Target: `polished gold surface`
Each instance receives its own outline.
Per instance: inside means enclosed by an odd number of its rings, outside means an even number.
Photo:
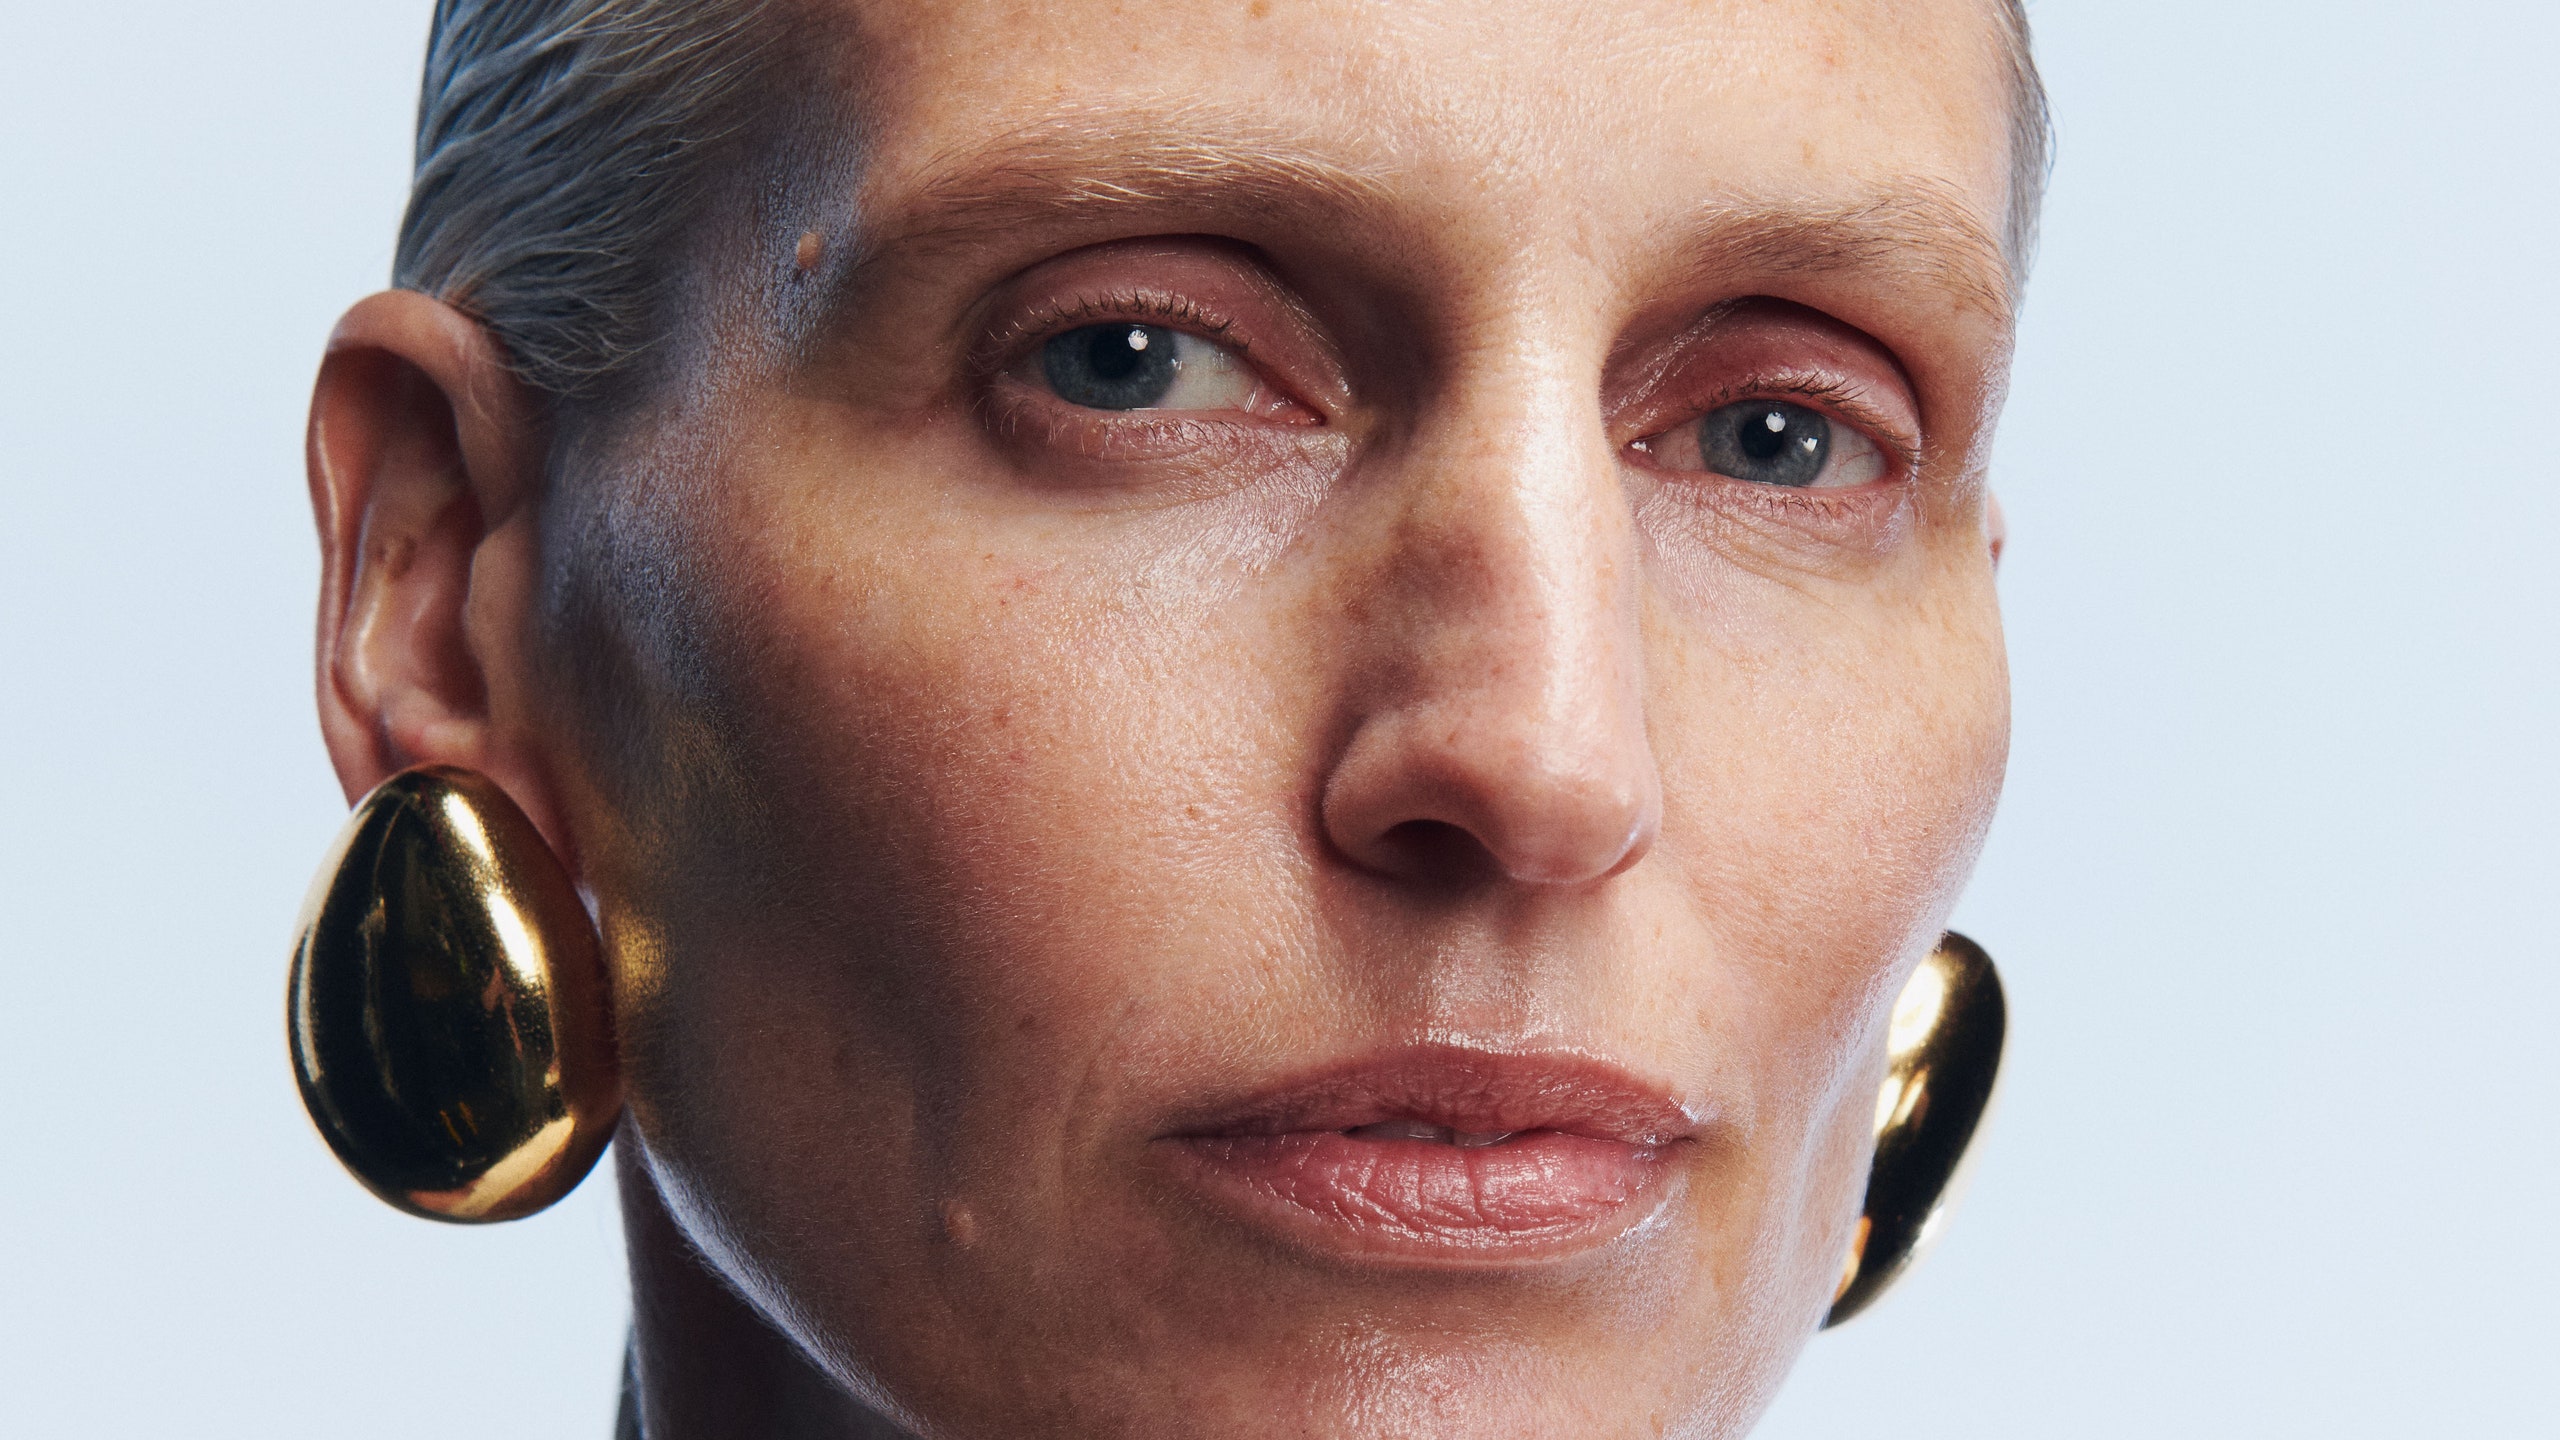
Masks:
[[[514,1219],[542,1209],[573,1189],[601,1154],[619,1110],[600,957],[592,925],[567,877],[531,822],[495,784],[465,770],[427,767],[394,776],[358,804],[305,904],[292,965],[288,1005],[289,1047],[306,1108],[337,1156],[376,1196],[415,1215],[461,1223]]]
[[[1863,1211],[1826,1327],[1843,1323],[1867,1307],[1932,1244],[1958,1191],[1961,1170],[1993,1097],[2006,1037],[2005,997],[1995,967],[1986,952],[1962,935],[1950,931],[1912,975],[1894,1009],[1887,1034],[1888,1070],[1876,1102],[1876,1151]]]

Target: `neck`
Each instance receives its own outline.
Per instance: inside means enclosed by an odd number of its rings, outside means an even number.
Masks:
[[[617,1440],[916,1440],[856,1401],[714,1270],[673,1221],[632,1144],[616,1144],[615,1157],[633,1291],[633,1330],[627,1357]]]

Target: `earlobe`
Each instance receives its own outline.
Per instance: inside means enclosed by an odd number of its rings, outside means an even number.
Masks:
[[[2007,538],[2007,530],[2004,511],[1996,494],[1987,494],[1986,499],[1989,552],[1995,572],[1998,568],[2004,552]]]
[[[421,764],[454,764],[491,775],[539,817],[545,808],[530,755],[511,754],[502,709],[508,671],[521,669],[526,616],[491,612],[520,606],[530,588],[500,571],[535,564],[530,500],[539,484],[540,438],[529,396],[483,327],[451,306],[414,291],[368,297],[348,312],[333,335],[315,387],[307,447],[308,479],[324,560],[318,630],[317,689],[323,732],[343,786],[352,801],[392,774]]]

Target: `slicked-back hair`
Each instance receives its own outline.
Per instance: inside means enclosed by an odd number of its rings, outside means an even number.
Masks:
[[[690,234],[722,176],[736,174],[737,148],[787,100],[775,93],[789,33],[780,13],[790,0],[436,0],[420,105],[413,185],[396,252],[394,284],[434,295],[475,316],[494,334],[521,380],[556,406],[609,407],[676,319]],[[2003,236],[2015,285],[2022,282],[2032,252],[2051,148],[2046,97],[2032,59],[2024,0],[1996,0],[2012,93],[2011,198]]]
[[[776,64],[775,0],[437,0],[430,35],[418,122],[413,183],[395,257],[394,284],[443,298],[487,325],[526,384],[558,403],[603,399],[663,334],[681,278],[682,238],[699,216],[716,165],[753,126]]]
[[[2050,175],[2053,150],[2052,124],[2048,96],[2033,57],[2031,30],[2024,0],[1999,0],[1998,22],[2009,72],[2011,157],[2009,202],[2004,237],[2010,269],[2013,296],[2022,291],[2033,261],[2044,197]]]

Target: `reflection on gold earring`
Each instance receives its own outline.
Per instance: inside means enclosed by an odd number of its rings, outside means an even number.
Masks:
[[[1876,1106],[1876,1149],[1861,1217],[1824,1328],[1839,1325],[1863,1311],[1933,1243],[1961,1186],[1963,1166],[1992,1101],[2006,1037],[2005,995],[1988,953],[1965,937],[1949,931],[1914,973],[1894,1007],[1888,1029],[1888,1069]]]
[[[301,917],[289,984],[288,1025],[292,1059],[307,1111],[343,1164],[383,1201],[422,1217],[459,1222],[514,1220],[547,1207],[576,1187],[605,1147],[620,1109],[600,951],[593,926],[568,877],[526,815],[490,780],[466,770],[430,766],[391,777],[359,803],[316,881]]]

